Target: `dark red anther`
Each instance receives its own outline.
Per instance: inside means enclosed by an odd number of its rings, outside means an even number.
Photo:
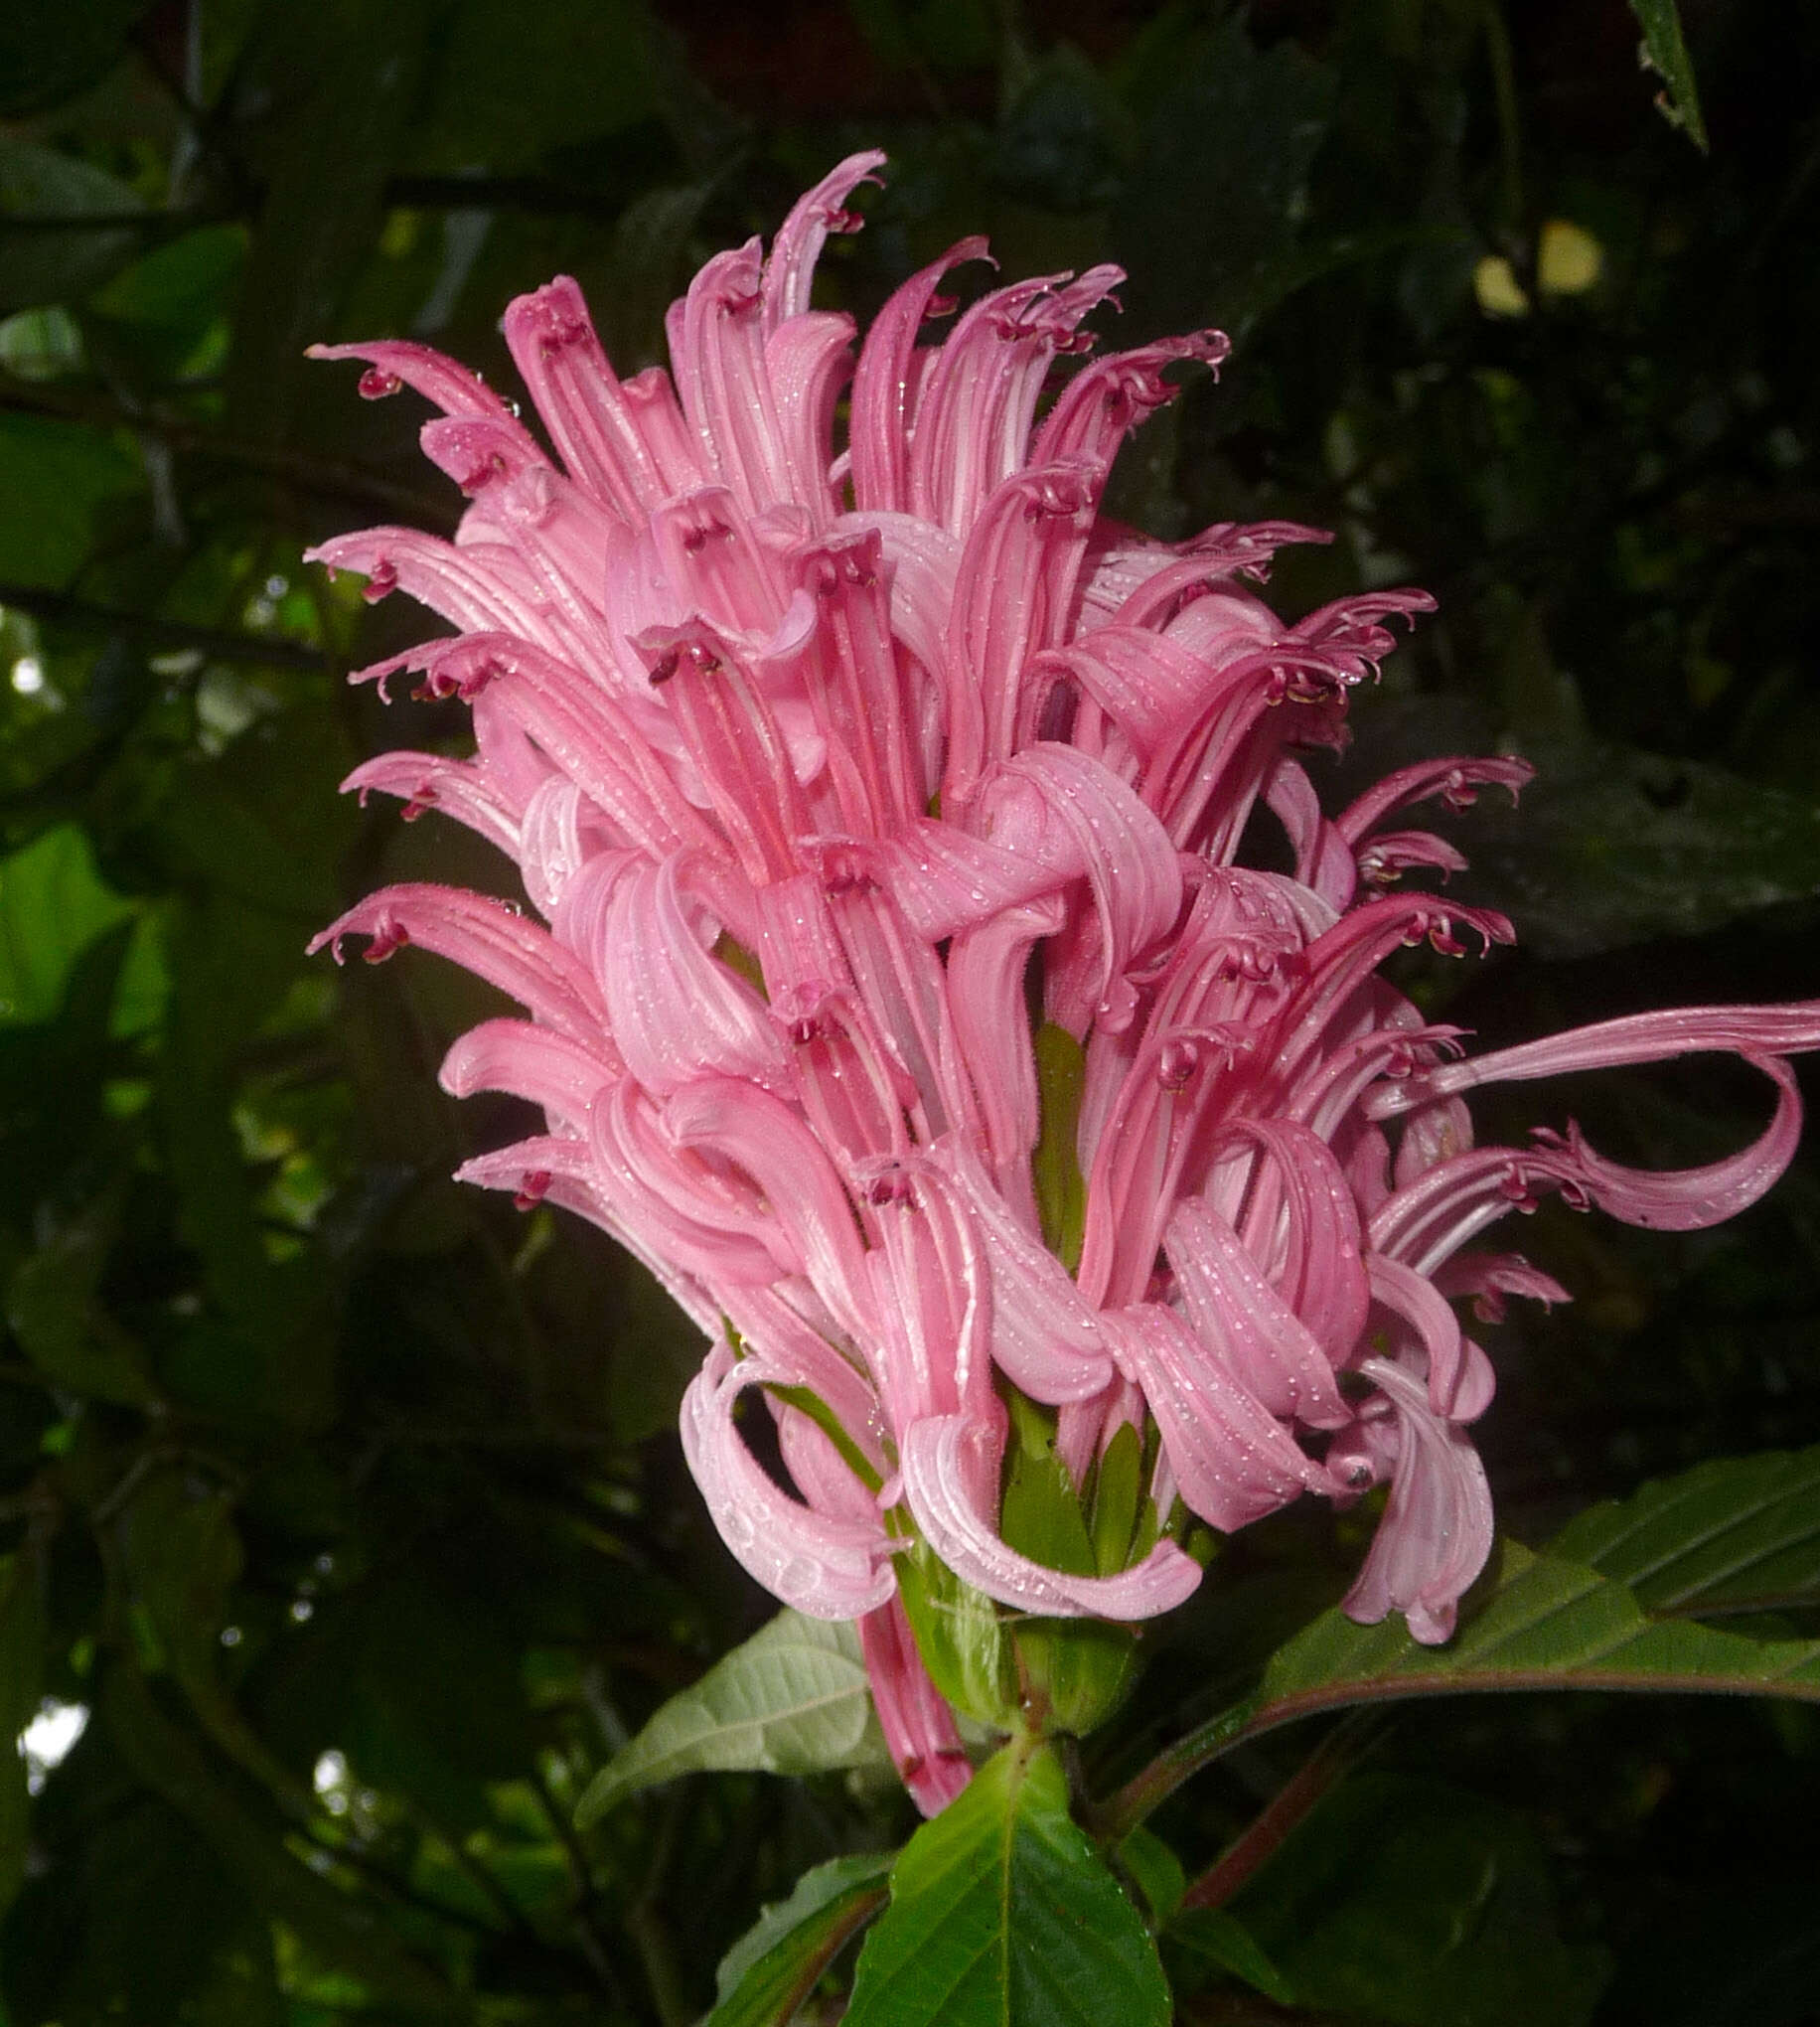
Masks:
[[[649,681],[655,687],[663,685],[673,679],[678,671],[681,657],[680,650],[672,649],[661,656],[650,672]]]
[[[389,919],[383,919],[375,927],[370,941],[363,954],[366,963],[375,964],[382,962],[397,950],[411,941],[408,929],[402,924]]]
[[[514,1207],[522,1213],[534,1209],[543,1199],[552,1181],[552,1173],[546,1170],[532,1170],[526,1172],[522,1179],[520,1188],[514,1198]]]
[[[398,375],[378,366],[372,366],[363,372],[357,385],[358,393],[364,399],[376,401],[398,392],[404,384]]]
[[[401,812],[401,820],[407,823],[415,822],[422,815],[437,805],[439,799],[436,791],[429,783],[422,784],[403,806]]]
[[[938,293],[931,296],[924,312],[924,318],[930,320],[946,318],[954,314],[959,307],[959,297],[951,293]]]
[[[397,587],[398,579],[396,568],[385,556],[377,557],[362,593],[364,600],[370,604],[376,603],[387,596]]]

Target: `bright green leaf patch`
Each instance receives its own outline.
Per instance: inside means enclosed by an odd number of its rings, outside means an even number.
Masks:
[[[99,877],[85,833],[74,824],[60,825],[0,861],[0,1022],[44,1022],[58,1014],[78,957],[107,931],[134,918],[134,905],[111,890]],[[123,1014],[130,999],[133,1028],[155,1017],[164,988],[156,953],[144,934],[139,934],[129,953],[117,1011]]]
[[[576,1812],[584,1827],[632,1793],[685,1773],[708,1770],[801,1774],[889,1764],[872,1709],[857,1633],[849,1623],[814,1621],[787,1609],[689,1688],[669,1700],[621,1753],[597,1776]]]
[[[892,1871],[892,1906],[872,1929],[860,1956],[846,2027],[1165,2027],[1171,2006],[1160,1964],[1142,1923],[1098,1852],[1069,1816],[1063,1771],[1052,1750],[1017,1741],[980,1771],[964,1794],[914,1836]]]

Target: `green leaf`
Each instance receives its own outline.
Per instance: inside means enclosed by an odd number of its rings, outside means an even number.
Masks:
[[[1265,278],[1289,253],[1304,211],[1309,170],[1327,131],[1337,85],[1336,73],[1309,58],[1288,37],[1261,53],[1236,10],[1217,25],[1161,48],[1137,81],[1138,97],[1151,102],[1138,158],[1115,217],[1115,252],[1133,276],[1131,313],[1141,332],[1184,329],[1213,319],[1237,333],[1252,319],[1269,294]]]
[[[1656,1615],[1752,1612],[1820,1602],[1820,1445],[1804,1451],[1712,1461],[1672,1480],[1652,1482],[1624,1500],[1601,1503],[1576,1518],[1551,1544],[1551,1554],[1582,1562],[1628,1586],[1644,1610]]]
[[[1093,1481],[1092,1531],[1096,1567],[1100,1575],[1115,1575],[1130,1566],[1143,1483],[1142,1442],[1135,1423],[1123,1423],[1101,1458]]]
[[[143,241],[140,231],[119,221],[146,208],[135,188],[79,157],[24,140],[4,140],[0,142],[0,313],[77,299],[131,257]],[[46,221],[72,220],[70,231],[47,230]],[[107,224],[85,227],[76,223],[84,218],[107,220]],[[8,215],[33,222],[9,230]],[[10,7],[0,20],[13,20]]]
[[[632,1793],[690,1772],[744,1770],[793,1775],[889,1764],[876,1722],[856,1630],[850,1623],[814,1621],[788,1608],[685,1691],[670,1699],[595,1779],[577,1807],[576,1820],[585,1828]]]
[[[1439,1784],[1390,1774],[1357,1778],[1340,1790],[1297,1829],[1236,1903],[1241,1933],[1287,1982],[1297,2005],[1418,2027],[1585,2027],[1609,1969],[1604,1951],[1562,1942],[1548,1863],[1527,1823],[1509,1808]]]
[[[1708,147],[1708,138],[1698,98],[1692,65],[1684,39],[1675,0],[1630,0],[1631,9],[1643,29],[1643,42],[1638,56],[1645,67],[1653,70],[1663,78],[1666,89],[1658,95],[1657,103],[1671,123],[1682,128],[1704,153]]]
[[[765,1907],[758,1922],[723,1957],[717,1971],[717,2003],[709,2018],[709,2027],[779,2027],[791,2018],[843,1944],[884,1904],[893,1854],[859,1854],[829,1861],[806,1872],[786,1901]]]
[[[99,879],[85,832],[76,824],[64,824],[42,834],[29,845],[0,861],[0,1019],[40,1023],[59,1012],[76,959],[103,931],[133,916],[133,907]]]
[[[1757,1639],[1680,1620],[1649,1618],[1629,1588],[1580,1561],[1503,1542],[1473,1612],[1451,1642],[1437,1647],[1418,1644],[1395,1616],[1375,1627],[1358,1626],[1337,1609],[1324,1614],[1276,1652],[1255,1692],[1172,1746],[1105,1805],[1100,1826],[1112,1835],[1125,1832],[1192,1774],[1244,1741],[1314,1712],[1416,1697],[1503,1690],[1593,1689],[1653,1692],[1760,1694],[1820,1702],[1820,1639]]]
[[[869,1934],[859,1960],[846,2027],[1166,2027],[1171,2003],[1159,1960],[1138,1916],[1092,1843],[1069,1816],[1064,1774],[1052,1748],[1018,1740],[982,1769],[961,1796],[913,1836],[892,1871],[892,1905]]]
[[[1171,1848],[1141,1824],[1121,1841],[1117,1849],[1118,1860],[1141,1892],[1154,1920],[1159,1924],[1171,1921],[1186,1889],[1186,1878],[1179,1859]]]
[[[1293,2003],[1294,1990],[1243,1922],[1226,1908],[1194,1907],[1170,1923],[1164,1938],[1165,1955],[1180,1989],[1198,1989],[1209,1969],[1229,1975],[1281,2004]]]
[[[1544,745],[1532,740],[1523,749],[1541,771],[1514,811],[1506,798],[1487,795],[1457,836],[1471,862],[1470,898],[1488,898],[1512,914],[1524,946],[1547,958],[1581,957],[1659,937],[1696,936],[1766,907],[1820,893],[1820,801],[1753,784],[1722,767],[1594,742]]]
[[[29,1359],[59,1390],[120,1405],[147,1405],[156,1392],[137,1344],[96,1300],[118,1216],[118,1192],[89,1199],[77,1213],[41,1230],[39,1247],[16,1270],[5,1290],[5,1320]]]
[[[20,412],[0,411],[0,471],[6,475],[0,490],[0,580],[31,588],[65,589],[88,558],[102,511],[140,489],[143,474],[135,457],[115,438],[85,424]]]

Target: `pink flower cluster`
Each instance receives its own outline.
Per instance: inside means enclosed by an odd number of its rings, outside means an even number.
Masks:
[[[317,557],[421,600],[457,630],[376,668],[472,704],[474,756],[387,751],[349,778],[467,823],[516,861],[536,916],[450,887],[394,885],[360,902],[318,941],[426,946],[494,982],[529,1017],[488,1020],[456,1044],[441,1073],[449,1091],[509,1090],[543,1108],[546,1133],[466,1165],[466,1178],[578,1210],[643,1259],[711,1340],[682,1416],[687,1456],[726,1545],[764,1587],[807,1614],[859,1620],[887,1735],[918,1801],[937,1808],[968,1777],[950,1713],[924,1671],[898,1596],[898,1559],[917,1542],[973,1589],[1018,1613],[1139,1622],[1182,1603],[1201,1575],[1179,1543],[1188,1514],[1230,1532],[1308,1492],[1346,1503],[1387,1480],[1389,1500],[1347,1608],[1440,1641],[1492,1541],[1487,1483],[1467,1432],[1494,1387],[1449,1299],[1563,1295],[1520,1257],[1474,1249],[1482,1230],[1549,1189],[1641,1225],[1712,1224],[1755,1199],[1788,1162],[1800,1115],[1784,1052],[1820,1045],[1820,1008],[1700,1010],[1632,1018],[1473,1059],[1376,974],[1399,947],[1509,941],[1504,919],[1397,887],[1406,868],[1455,868],[1458,854],[1401,813],[1528,778],[1520,760],[1450,760],[1401,771],[1329,818],[1299,756],[1344,742],[1348,702],[1425,595],[1373,592],[1285,625],[1248,590],[1280,544],[1325,538],[1291,525],[1221,526],[1169,546],[1100,517],[1101,491],[1127,432],[1172,395],[1163,371],[1225,354],[1210,332],[1053,370],[1094,345],[1081,326],[1122,277],[1110,267],[991,289],[930,343],[949,271],[986,253],[969,239],[896,290],[856,350],[852,320],[810,307],[813,266],[879,155],[847,160],[795,207],[766,258],[757,241],[711,259],[669,315],[672,367],[618,380],[568,279],[513,303],[504,333],[554,454],[469,372],[406,342],[319,348],[366,361],[365,395],[411,388],[442,409],[421,442],[470,501],[454,543],[392,527],[331,540]],[[1697,1172],[1640,1175],[1607,1162],[1571,1130],[1520,1149],[1476,1147],[1462,1094],[1473,1085],[1705,1049],[1743,1052],[1776,1085],[1774,1120],[1752,1148]],[[1046,1411],[1055,1454],[1083,1491],[1122,1428],[1141,1437],[1146,1513],[1090,1575],[1047,1567],[1002,1538],[1008,1399]],[[1238,862],[1258,805],[1287,833],[1293,875]],[[749,1449],[734,1410],[754,1394],[775,1422],[788,1487]]]

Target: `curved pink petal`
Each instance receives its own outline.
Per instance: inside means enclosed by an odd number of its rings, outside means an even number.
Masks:
[[[844,1329],[864,1340],[873,1323],[866,1297],[868,1279],[851,1203],[826,1152],[797,1113],[779,1099],[752,1085],[721,1076],[703,1078],[677,1091],[664,1107],[665,1123],[680,1147],[709,1152],[750,1176],[792,1255]]]
[[[1473,1419],[1461,1411],[1458,1398],[1468,1363],[1465,1344],[1450,1307],[1429,1279],[1385,1255],[1368,1255],[1365,1264],[1373,1296],[1380,1307],[1401,1321],[1421,1350],[1431,1406],[1436,1414],[1454,1420]]]
[[[853,387],[850,437],[854,499],[861,511],[906,512],[910,507],[909,457],[913,364],[917,336],[925,319],[931,316],[943,280],[954,267],[988,256],[986,238],[978,236],[963,239],[900,286],[873,320],[858,359]]]
[[[995,1485],[1001,1437],[964,1416],[930,1417],[906,1430],[901,1445],[903,1493],[921,1530],[940,1559],[966,1582],[1003,1604],[1046,1617],[1076,1617],[1135,1622],[1156,1617],[1183,1603],[1199,1585],[1201,1568],[1171,1540],[1160,1541],[1140,1563],[1113,1577],[1080,1577],[1049,1569],[1005,1545],[978,1496],[983,1483]]]
[[[405,385],[457,419],[482,419],[517,437],[527,458],[541,457],[531,437],[515,416],[505,400],[489,389],[471,369],[430,348],[406,341],[383,340],[333,345],[317,344],[307,348],[307,356],[320,361],[362,360],[372,369],[362,378],[361,392],[366,399],[381,398]]]
[[[1397,1450],[1390,1500],[1359,1575],[1342,1605],[1347,1615],[1362,1624],[1378,1624],[1393,1611],[1403,1612],[1414,1639],[1436,1645],[1452,1636],[1459,1599],[1484,1567],[1493,1543],[1493,1523],[1489,1489],[1477,1452],[1454,1425],[1433,1412],[1424,1382],[1386,1359],[1365,1359],[1361,1369],[1390,1399],[1396,1418]]]
[[[1355,847],[1391,813],[1438,794],[1453,811],[1468,808],[1476,801],[1478,787],[1489,784],[1504,786],[1514,798],[1534,776],[1535,768],[1519,758],[1478,758],[1457,756],[1414,764],[1388,775],[1346,808],[1334,822],[1342,834]]]
[[[494,984],[543,1020],[586,1045],[606,1024],[606,1011],[596,984],[583,965],[554,939],[504,903],[466,890],[419,883],[389,885],[368,896],[310,941],[310,954],[328,946],[340,962],[342,941],[352,934],[371,937],[365,959],[377,963],[409,942],[448,958]]]
[[[1288,1504],[1305,1490],[1330,1491],[1334,1485],[1324,1468],[1302,1452],[1285,1427],[1179,1315],[1154,1303],[1123,1309],[1105,1319],[1118,1364],[1140,1386],[1156,1422],[1182,1497],[1194,1513],[1228,1533]]]
[[[848,156],[799,199],[776,234],[763,276],[763,309],[767,327],[774,329],[809,312],[814,269],[830,234],[858,232],[863,221],[845,209],[846,201],[861,184],[878,180],[874,174],[887,159],[881,150],[865,150]]]
[[[952,1180],[977,1221],[992,1289],[989,1346],[992,1361],[1029,1397],[1052,1405],[1098,1397],[1116,1378],[1101,1313],[1088,1303],[1057,1258],[1017,1220],[963,1136],[950,1135],[932,1151],[931,1162]]]
[[[773,1376],[760,1357],[737,1362],[723,1343],[716,1346],[682,1398],[682,1435],[685,1456],[716,1527],[731,1553],[762,1587],[808,1617],[829,1620],[856,1619],[883,1606],[896,1592],[889,1540],[877,1513],[864,1520],[819,1511],[792,1498],[774,1483],[747,1447],[732,1419],[739,1394]]]
[[[570,475],[618,514],[631,520],[664,496],[660,471],[597,336],[578,283],[560,275],[543,287],[517,299],[507,308],[503,326],[509,350]]]
[[[485,1021],[456,1039],[445,1055],[437,1078],[445,1092],[460,1099],[481,1091],[504,1091],[541,1106],[546,1113],[584,1131],[596,1094],[623,1074],[624,1065],[606,1049],[604,1036],[584,1043],[544,1026],[508,1017]]]
[[[454,817],[515,859],[519,855],[521,810],[481,766],[431,753],[391,749],[356,767],[341,783],[343,792],[357,792],[363,798],[376,789],[403,800],[407,821],[429,809]]]
[[[1738,1053],[1749,1058],[1820,1050],[1820,1000],[1781,1006],[1720,1006],[1673,1009],[1613,1019],[1438,1067],[1373,1093],[1367,1108],[1372,1118],[1384,1119],[1417,1105],[1484,1084],[1530,1080],[1581,1071],[1672,1060],[1686,1054],[1707,1052]]]
[[[1191,1198],[1177,1206],[1167,1225],[1166,1242],[1185,1314],[1203,1347],[1217,1347],[1220,1362],[1272,1417],[1334,1428],[1350,1419],[1351,1411],[1340,1395],[1332,1365],[1317,1338],[1264,1274],[1233,1228],[1204,1202]]]

